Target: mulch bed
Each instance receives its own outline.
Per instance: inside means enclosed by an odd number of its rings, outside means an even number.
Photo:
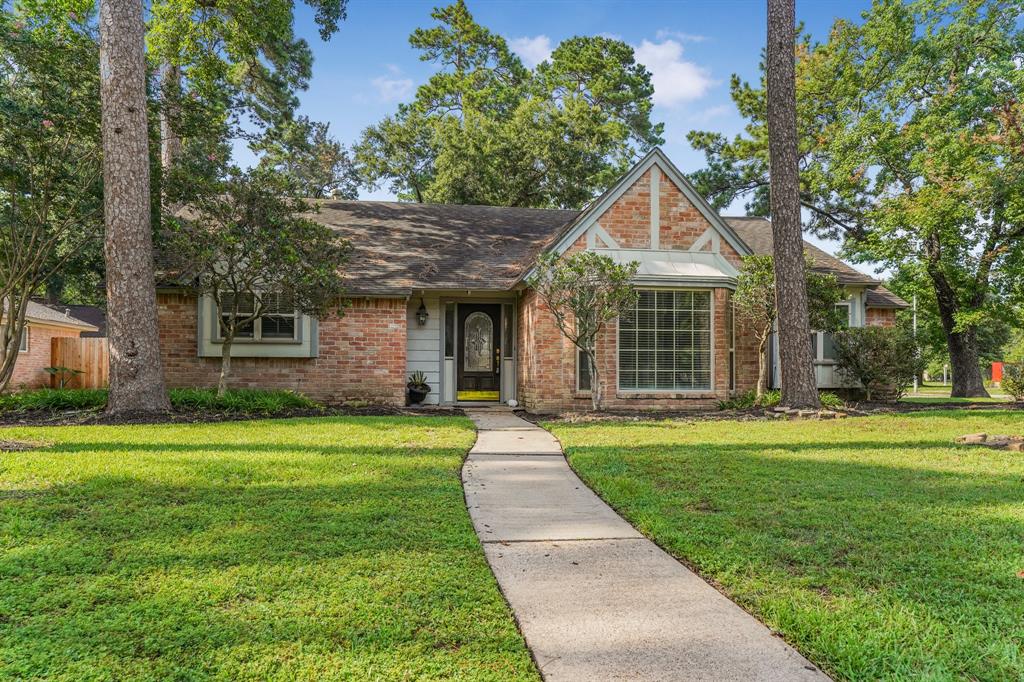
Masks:
[[[533,423],[546,422],[615,422],[661,420],[682,421],[764,421],[776,419],[765,408],[757,407],[747,409],[700,412],[696,411],[654,411],[634,412],[618,410],[609,410],[598,413],[582,412],[573,412],[546,414],[533,414],[520,410],[515,411],[517,415]],[[841,411],[851,418],[890,413],[910,413],[952,409],[973,411],[996,410],[1024,410],[1024,403],[983,403],[967,404],[954,402],[921,404],[905,403],[875,403],[861,402],[851,404]]]
[[[268,419],[350,416],[428,416],[447,417],[464,415],[463,410],[455,408],[403,408],[378,405],[360,407],[331,406],[320,409],[294,409],[269,414],[199,411],[174,411],[159,415],[147,413],[124,413],[112,416],[102,411],[92,410],[59,411],[39,410],[12,412],[0,412],[0,426],[60,426],[83,425],[133,425],[206,423]]]

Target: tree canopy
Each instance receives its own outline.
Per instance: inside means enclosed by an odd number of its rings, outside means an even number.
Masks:
[[[649,71],[635,61],[632,49],[624,42],[603,37],[575,37],[560,43],[549,59],[532,70],[526,68],[501,37],[476,23],[463,0],[433,11],[436,26],[414,30],[409,43],[421,52],[421,60],[437,63],[441,69],[419,88],[413,101],[399,105],[397,112],[365,130],[354,152],[364,180],[373,187],[386,184],[401,197],[417,201],[510,206],[579,207],[627,169],[637,156],[662,142],[663,125],[651,122],[653,88]]]
[[[55,19],[31,14],[2,12],[0,16],[0,320],[0,390],[7,384],[14,366],[28,301],[59,273],[67,273],[69,263],[78,263],[83,252],[96,252],[103,218],[98,52],[95,34],[88,25],[62,17]]]
[[[984,395],[979,369],[977,333],[1024,262],[1024,104],[1019,94],[1024,90],[1024,33],[1018,21],[1024,7],[1022,0],[913,0],[876,0],[861,22],[837,21],[824,44],[805,37],[797,47],[798,118],[801,164],[801,201],[809,216],[808,227],[821,236],[842,239],[845,254],[859,261],[872,261],[896,271],[913,263],[925,272],[935,296],[954,371],[953,395]],[[716,133],[691,132],[690,142],[707,155],[708,167],[692,176],[699,189],[719,208],[745,196],[750,213],[768,213],[768,174],[764,87],[732,78],[732,96],[741,114],[749,120],[745,132],[730,140]]]

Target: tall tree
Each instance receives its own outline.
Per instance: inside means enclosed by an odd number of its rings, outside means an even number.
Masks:
[[[149,132],[147,118],[147,87],[142,0],[101,0],[99,20],[100,34],[100,84],[102,123],[107,309],[110,357],[110,391],[107,409],[111,413],[167,411],[169,404],[164,383],[160,354],[155,294],[150,205]]]
[[[1024,30],[1018,21],[1024,9],[1022,0],[913,0],[877,0],[859,23],[838,21],[822,45],[805,38],[798,47],[798,87],[801,178],[801,200],[810,217],[809,226],[822,237],[843,238],[845,252],[856,260],[876,262],[897,272],[906,267],[920,268],[933,292],[953,371],[954,396],[986,396],[979,367],[979,335],[1003,306],[1024,261],[1024,104],[1019,94],[1024,91]],[[767,213],[768,179],[764,91],[733,78],[733,100],[749,122],[746,133],[730,140],[713,133],[691,133],[691,142],[708,156],[707,168],[693,176],[700,189],[720,207],[745,194],[750,212]]]
[[[301,195],[311,199],[332,196],[345,199],[358,199],[358,175],[345,147],[329,135],[329,124],[311,121],[308,117],[302,116],[274,130],[254,147],[264,154],[260,160],[261,167],[287,175]]]
[[[308,43],[294,34],[295,0],[265,0],[256,4],[248,0],[219,0],[215,2],[182,2],[175,0],[154,0],[149,5],[147,42],[154,69],[160,72],[161,154],[164,167],[180,156],[183,143],[194,137],[207,135],[219,140],[226,128],[232,136],[258,138],[261,130],[289,122],[297,105],[296,92],[305,89],[311,76],[312,54]],[[329,40],[346,16],[347,0],[304,0],[312,10],[322,40]]]
[[[795,0],[768,0],[766,77],[767,83],[767,114],[770,166],[770,187],[778,326],[781,383],[781,404],[794,407],[820,407],[811,351],[806,341],[810,334],[810,327],[800,211],[798,149],[796,117],[795,56]]]
[[[410,44],[422,52],[421,59],[439,64],[439,71],[417,90],[414,101],[400,105],[397,112],[365,130],[354,155],[366,183],[375,187],[387,182],[401,197],[419,201],[520,206],[580,206],[602,190],[640,154],[661,143],[663,126],[651,122],[653,88],[649,72],[635,60],[632,48],[620,41],[602,37],[574,37],[559,45],[548,60],[533,70],[526,69],[501,36],[476,23],[463,0],[431,13],[438,25],[413,32]]]
[[[96,251],[102,228],[99,87],[96,35],[87,23],[56,17],[6,11],[0,14],[0,391],[8,385],[16,361],[28,303],[32,297],[56,287],[55,280],[67,281],[70,263],[80,264]]]

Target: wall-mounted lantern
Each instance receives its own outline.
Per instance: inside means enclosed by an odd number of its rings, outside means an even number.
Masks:
[[[429,315],[424,302],[423,298],[421,296],[421,304],[416,312],[416,318],[419,326],[425,326],[427,322]]]

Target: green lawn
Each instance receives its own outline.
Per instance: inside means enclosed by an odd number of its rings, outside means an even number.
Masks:
[[[964,412],[946,411],[828,421],[760,422],[663,422],[548,424],[567,448],[573,467],[597,491],[647,535],[696,568],[834,676],[845,679],[1021,680],[1024,672],[1024,454],[952,445],[954,436],[971,432],[1024,434],[1024,419],[1019,411]]]
[[[0,429],[0,439],[32,439],[52,444],[43,450],[0,454],[0,679],[46,678],[68,680],[401,680],[408,679],[537,680],[537,674],[483,556],[466,511],[459,476],[462,457],[475,437],[468,419],[389,417],[241,422],[198,425]]]
[[[998,387],[990,386],[986,388],[990,394],[990,398],[950,398],[951,386],[938,383],[932,383],[926,382],[918,387],[918,392],[913,394],[913,389],[908,390],[901,400],[902,402],[922,404],[937,404],[958,403],[962,404],[981,403],[1002,403],[1007,402],[1011,399],[1007,394],[1001,391]]]

